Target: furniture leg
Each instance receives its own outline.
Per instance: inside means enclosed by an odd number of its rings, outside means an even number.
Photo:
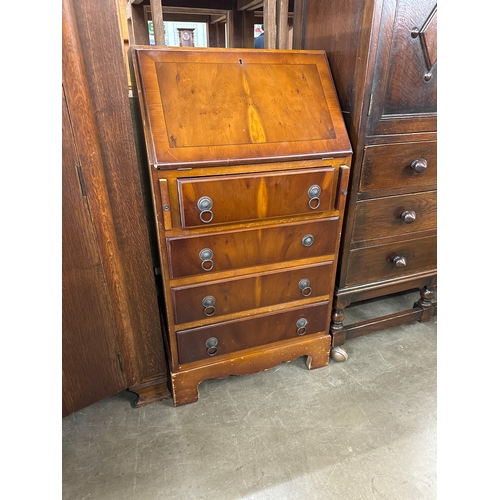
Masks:
[[[147,381],[132,387],[128,388],[129,391],[135,393],[137,396],[133,403],[133,407],[137,408],[145,406],[154,402],[160,401],[164,399],[168,399],[172,397],[167,386],[167,379],[164,377],[158,379]]]
[[[425,285],[420,291],[420,299],[414,303],[414,308],[421,308],[423,311],[420,321],[423,322],[429,321],[434,314],[438,304],[431,302],[435,295],[435,286],[431,285]]]
[[[348,304],[340,304],[338,299],[334,298],[334,305],[331,318],[330,333],[332,337],[332,346],[330,354],[331,358],[338,362],[342,362],[348,360],[348,355],[345,349],[339,346],[345,344],[346,332],[343,322],[345,318],[344,309]]]

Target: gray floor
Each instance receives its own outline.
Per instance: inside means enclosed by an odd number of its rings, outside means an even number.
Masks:
[[[363,499],[420,500],[437,498],[436,453],[436,383],[437,317],[426,323],[413,323],[347,341],[345,346],[350,358],[344,363],[330,362],[326,368],[308,371],[303,357],[259,374],[201,382],[199,402],[174,409],[170,399],[137,410],[131,407],[134,396],[126,391],[63,419],[62,500],[194,499],[227,500]],[[386,314],[414,301],[419,294],[405,294],[388,299],[372,301],[361,307],[355,305],[346,310],[346,324],[373,313]]]

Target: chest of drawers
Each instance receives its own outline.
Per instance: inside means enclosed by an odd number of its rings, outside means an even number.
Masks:
[[[330,319],[341,228],[349,180],[351,149],[325,54],[321,51],[270,51],[144,47],[135,46],[132,55],[147,148],[162,280],[162,298],[166,318],[165,341],[170,370],[172,395],[176,406],[197,401],[199,383],[207,379],[254,373],[305,355],[310,369],[327,365],[331,346]]]
[[[437,280],[436,238],[437,232],[436,202],[437,176],[436,134],[437,98],[437,6],[435,0],[353,0],[349,2],[318,0],[307,4],[304,13],[304,47],[308,49],[323,48],[327,53],[335,79],[342,109],[353,145],[353,159],[349,195],[342,235],[331,328],[334,340],[332,354],[339,361],[346,360],[347,353],[339,347],[348,339],[414,320],[427,321],[436,311],[436,304],[432,301]],[[344,324],[344,309],[352,303],[420,288],[420,297],[411,309],[352,324]]]

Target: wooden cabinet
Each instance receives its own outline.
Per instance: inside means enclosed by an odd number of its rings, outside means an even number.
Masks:
[[[63,417],[128,388],[138,396],[134,405],[142,406],[171,396],[166,384],[168,374],[163,346],[160,317],[145,206],[142,194],[129,106],[127,86],[115,0],[103,0],[97,9],[91,0],[63,0],[62,89],[62,395]],[[107,33],[106,44],[102,39],[102,33]]]
[[[303,44],[304,49],[324,49],[330,62],[347,128],[353,145],[353,159],[349,195],[343,227],[335,292],[331,331],[334,337],[332,355],[339,360],[346,360],[346,353],[339,347],[347,339],[413,320],[427,321],[435,313],[436,304],[432,302],[437,276],[436,243],[437,221],[436,215],[437,161],[436,149],[437,9],[435,0],[318,0],[304,5]],[[420,289],[421,298],[415,304],[413,309],[351,325],[344,325],[344,309],[351,303],[412,289]]]
[[[199,383],[206,379],[254,373],[306,354],[309,369],[327,365],[331,346],[330,323],[334,279],[350,170],[351,148],[324,52],[169,48],[134,46],[132,54],[135,79],[142,112],[156,221],[167,325],[165,335],[175,406],[197,401]]]

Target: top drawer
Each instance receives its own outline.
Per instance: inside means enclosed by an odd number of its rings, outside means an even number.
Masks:
[[[435,189],[437,180],[437,156],[436,141],[424,142],[370,146],[366,147],[364,155],[359,189],[359,193],[366,193],[366,195],[359,198],[365,198],[374,191],[392,190],[402,188],[400,192],[412,192],[416,190]]]
[[[223,175],[200,178],[183,178],[177,180],[180,205],[181,226],[185,228],[261,219],[318,213],[333,210],[335,199],[334,194],[340,170],[333,167],[325,167],[308,170],[297,170],[258,174]]]

